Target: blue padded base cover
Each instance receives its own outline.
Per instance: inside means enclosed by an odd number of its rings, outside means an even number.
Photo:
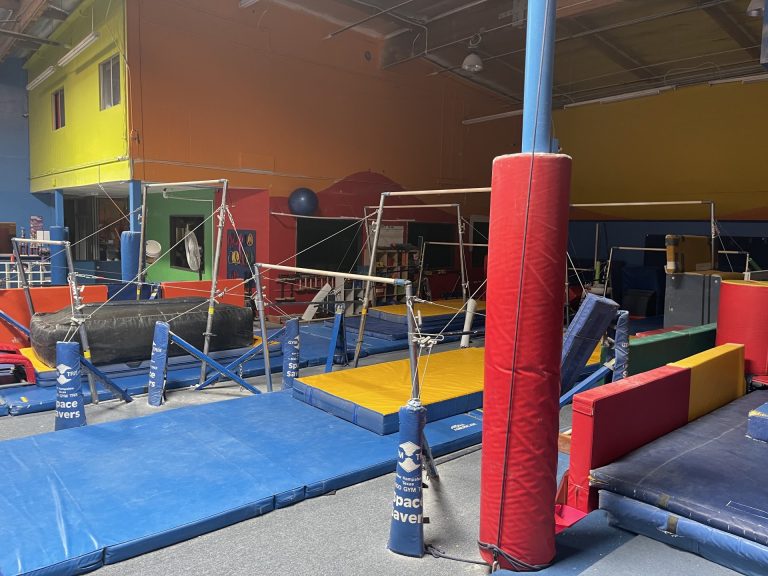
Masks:
[[[616,462],[592,471],[592,485],[655,506],[661,502],[667,512],[766,546],[768,542],[768,493],[760,479],[764,477],[768,453],[768,444],[746,437],[747,416],[750,411],[767,401],[768,391],[757,391],[741,398],[668,434],[633,452]]]
[[[162,412],[149,416],[0,442],[2,496],[0,503],[0,574],[68,575],[85,573],[99,567],[159,548],[313,497],[394,471],[397,455],[397,436],[379,436],[278,392]],[[481,413],[475,412],[428,424],[425,432],[435,455],[448,453],[481,442]]]

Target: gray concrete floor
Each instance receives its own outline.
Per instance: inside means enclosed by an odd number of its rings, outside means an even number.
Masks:
[[[394,555],[386,549],[394,475],[390,474],[325,496],[308,500],[263,516],[98,570],[98,574],[106,576],[270,575],[283,574],[294,576],[355,575],[399,575],[412,572],[421,576],[488,573],[487,567],[426,556],[421,560]],[[432,521],[425,526],[425,541],[449,555],[479,561],[476,543],[479,525],[479,472],[481,452],[476,448],[438,460],[441,478],[425,491],[425,513]],[[596,555],[591,566],[578,572],[558,570],[557,566],[547,570],[547,574],[582,574],[586,576],[672,575],[681,576],[723,576],[735,573],[690,554],[678,551],[643,537],[629,537],[626,543],[603,557]],[[142,416],[186,406],[226,400],[250,394],[229,383],[222,383],[204,392],[180,390],[169,392],[167,404],[160,408],[149,408],[144,395],[127,405],[115,400],[87,407],[88,424]],[[0,418],[0,441],[53,431],[53,412]],[[362,360],[363,364],[402,358],[405,352],[394,352]],[[570,409],[561,412],[561,428],[570,428]],[[264,376],[250,379],[257,387],[265,388]],[[322,366],[301,371],[305,375],[322,371]],[[445,350],[456,346],[448,344],[440,348]]]

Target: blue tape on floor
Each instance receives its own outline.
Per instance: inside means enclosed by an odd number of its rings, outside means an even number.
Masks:
[[[104,563],[113,563],[315,496],[395,470],[397,437],[377,435],[291,398],[290,393],[274,393],[167,411],[144,417],[13,440],[0,443],[0,459],[3,465],[3,496],[0,501],[0,574],[81,574],[99,567],[102,554]],[[481,416],[477,412],[427,424],[426,434],[436,456],[481,442]]]

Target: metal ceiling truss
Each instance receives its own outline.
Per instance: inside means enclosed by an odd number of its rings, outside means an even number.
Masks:
[[[14,4],[17,8],[12,8],[17,21],[9,28],[0,29],[4,37],[0,39],[0,63],[7,57],[11,50],[15,41],[20,39],[35,42],[39,44],[49,44],[52,42],[37,37],[26,34],[31,25],[39,19],[48,7],[48,0],[22,0],[19,2],[7,2],[7,0],[3,0],[3,6]],[[24,36],[17,36],[20,34]]]

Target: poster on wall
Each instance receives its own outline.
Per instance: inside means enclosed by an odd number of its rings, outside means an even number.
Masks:
[[[30,224],[29,229],[30,233],[29,237],[32,239],[36,239],[38,237],[38,233],[43,229],[43,216],[30,216]]]
[[[377,245],[379,247],[387,247],[401,245],[404,241],[405,229],[405,225],[383,225],[381,228]]]
[[[252,271],[251,269],[256,260],[255,251],[255,242],[256,234],[255,230],[241,230],[237,231],[231,229],[227,231],[227,242],[226,246],[227,262],[227,279],[241,279],[250,278]]]

